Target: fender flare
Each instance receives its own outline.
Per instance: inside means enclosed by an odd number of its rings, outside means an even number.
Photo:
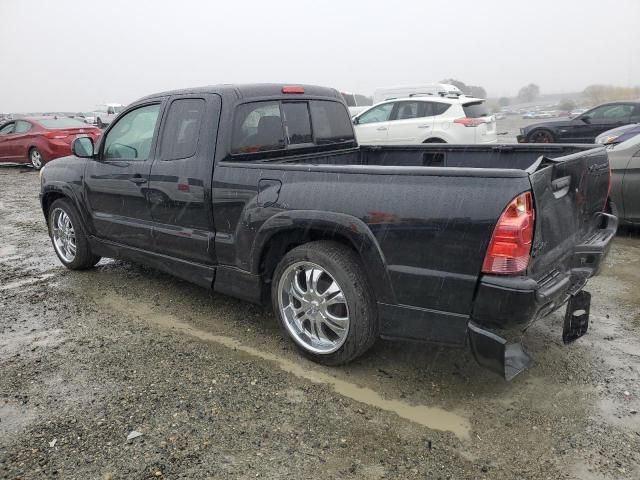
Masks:
[[[82,227],[90,234],[92,234],[92,228],[88,228],[92,226],[85,208],[84,209],[76,194],[73,190],[67,183],[58,181],[53,181],[44,186],[40,196],[41,206],[48,226],[48,213],[45,208],[45,198],[49,195],[54,194],[57,196],[62,196],[70,200],[78,212],[83,223]]]
[[[335,212],[300,210],[293,210],[279,213],[269,218],[256,232],[250,252],[249,264],[251,272],[258,273],[263,252],[274,235],[286,232],[303,232],[316,231],[329,232],[347,240],[359,255],[368,278],[375,292],[377,301],[395,304],[395,298],[384,255],[376,239],[366,223],[353,216]]]

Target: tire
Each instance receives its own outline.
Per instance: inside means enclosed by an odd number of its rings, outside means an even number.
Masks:
[[[439,138],[430,138],[426,140],[423,143],[427,144],[432,143],[446,144],[447,143],[446,141]]]
[[[44,161],[41,153],[37,148],[33,147],[29,150],[29,160],[31,164],[35,170],[39,170],[43,167],[44,163]]]
[[[375,299],[363,268],[356,254],[349,248],[339,243],[330,241],[314,241],[295,248],[284,256],[275,270],[272,285],[272,302],[275,313],[286,333],[303,355],[318,363],[334,366],[347,363],[366,352],[375,342],[378,337],[379,327]]]
[[[96,121],[96,124],[98,128],[102,129],[104,128],[104,124],[101,119],[101,118],[98,117]]]
[[[528,135],[527,140],[528,143],[554,143],[556,142],[554,134],[550,131],[545,129],[539,129],[533,131]]]
[[[55,252],[62,263],[68,268],[72,270],[82,270],[91,268],[99,262],[101,257],[95,255],[91,252],[87,236],[82,225],[79,214],[69,200],[61,198],[53,202],[48,213],[48,219],[49,233]]]

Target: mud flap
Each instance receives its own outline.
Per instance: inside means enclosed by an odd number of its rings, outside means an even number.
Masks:
[[[520,343],[507,343],[507,340],[487,330],[483,329],[473,322],[469,322],[468,327],[470,344],[472,352],[477,362],[482,366],[502,376],[508,381],[512,380],[516,376],[527,368],[531,366],[533,362],[531,358]]]
[[[580,291],[569,299],[565,315],[562,339],[565,344],[570,343],[581,337],[587,332],[589,325],[589,317],[591,298],[590,292]]]

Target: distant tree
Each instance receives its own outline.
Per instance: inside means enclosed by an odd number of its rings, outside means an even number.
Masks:
[[[609,101],[626,100],[637,98],[640,94],[640,87],[618,87],[610,85],[590,85],[583,91],[583,95],[589,100],[591,104],[597,104]]]
[[[531,83],[530,84],[521,88],[518,93],[518,99],[524,102],[532,102],[536,100],[540,95],[540,89],[538,85]]]
[[[564,111],[570,112],[576,108],[576,104],[573,100],[569,99],[564,99],[559,102],[558,107],[559,110]]]
[[[510,105],[510,99],[507,97],[500,97],[498,101],[499,106],[501,107],[505,107]]]
[[[471,96],[477,98],[486,98],[487,96],[486,90],[483,87],[479,86],[468,86],[469,94]]]
[[[441,80],[440,84],[441,83],[450,84],[455,86],[460,89],[463,93],[468,94],[468,88],[466,84],[464,82],[454,79],[449,79]]]

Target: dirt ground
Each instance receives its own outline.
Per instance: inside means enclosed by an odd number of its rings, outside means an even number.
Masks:
[[[325,368],[302,359],[281,332],[273,316],[261,308],[218,295],[144,267],[106,259],[90,272],[69,272],[56,259],[38,203],[39,176],[28,168],[2,167],[0,179],[0,479],[276,478],[419,479],[639,479],[640,471],[640,234],[627,230],[618,235],[601,276],[591,280],[588,289],[593,295],[590,333],[570,346],[561,344],[562,311],[534,325],[525,338],[536,365],[510,383],[480,368],[467,351],[381,341],[366,355],[347,367]],[[133,431],[143,434],[127,441]]]

